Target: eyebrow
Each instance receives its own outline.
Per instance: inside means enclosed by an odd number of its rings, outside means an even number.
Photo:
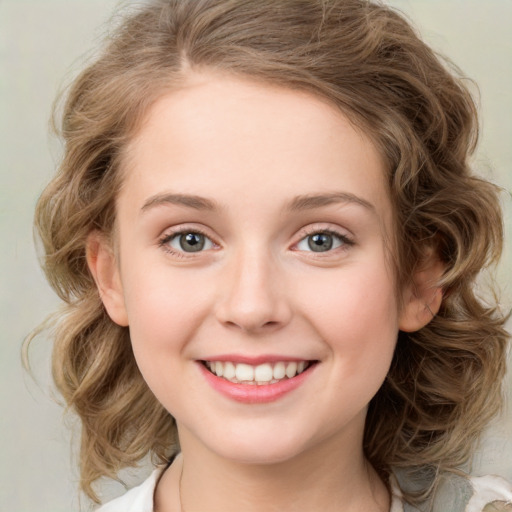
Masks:
[[[289,211],[296,211],[309,210],[340,203],[356,204],[376,213],[374,205],[362,198],[353,194],[345,192],[333,192],[335,193],[301,195],[292,199],[286,208]],[[147,199],[141,209],[144,212],[158,206],[165,205],[176,205],[204,211],[218,211],[221,209],[215,201],[201,196],[185,194],[167,193],[158,194]]]
[[[376,210],[373,204],[362,198],[353,194],[345,192],[333,192],[335,193],[319,194],[309,194],[298,196],[290,202],[287,208],[290,211],[296,211],[313,209],[331,205],[331,204],[342,203],[356,204],[376,213]]]
[[[147,199],[141,209],[142,213],[157,206],[166,205],[174,205],[183,206],[198,210],[215,211],[220,209],[215,201],[199,196],[195,195],[168,193],[158,194]]]

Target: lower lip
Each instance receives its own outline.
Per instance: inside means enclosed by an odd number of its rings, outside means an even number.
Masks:
[[[300,374],[290,379],[286,379],[272,384],[257,385],[233,383],[210,372],[203,364],[198,362],[200,368],[205,378],[212,388],[229,398],[236,401],[249,404],[266,403],[275,401],[299,387],[310,375],[316,366],[316,364],[312,364]]]

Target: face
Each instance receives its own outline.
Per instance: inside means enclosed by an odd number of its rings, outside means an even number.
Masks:
[[[177,420],[180,433],[189,444],[231,459],[260,463],[286,460],[326,443],[361,443],[367,405],[382,383],[390,365],[401,320],[386,241],[392,236],[392,215],[381,158],[372,143],[329,104],[305,93],[263,85],[224,76],[203,74],[192,76],[186,86],[157,100],[126,153],[123,185],[117,204],[117,258],[109,260],[108,251],[100,249],[98,280],[104,282],[103,300],[114,322],[129,326],[135,357],[144,377],[157,398]]]

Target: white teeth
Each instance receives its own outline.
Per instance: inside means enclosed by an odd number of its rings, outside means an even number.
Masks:
[[[286,366],[284,362],[279,362],[274,365],[273,374],[274,378],[277,379],[282,379],[285,377],[286,373]]]
[[[253,381],[254,379],[254,367],[250,365],[241,363],[236,365],[235,375],[237,380],[240,381]]]
[[[205,361],[206,365],[210,370],[214,374],[235,383],[243,382],[246,384],[263,384],[274,383],[285,378],[292,378],[304,371],[308,366],[306,361],[294,362],[278,362],[273,364],[269,363],[265,363],[255,366],[242,363],[211,361]]]
[[[271,364],[261,364],[255,368],[254,373],[254,379],[258,382],[270,382],[273,377],[273,370]]]
[[[297,363],[293,362],[290,362],[286,367],[286,376],[289,378],[291,378],[295,376],[297,372]]]
[[[234,378],[236,374],[236,370],[235,365],[231,362],[228,362],[224,363],[224,365],[223,377],[229,380],[235,379]]]

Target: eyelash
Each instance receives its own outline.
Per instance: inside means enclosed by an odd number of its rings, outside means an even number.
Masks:
[[[199,228],[195,227],[190,229],[184,228],[180,228],[179,230],[167,233],[161,237],[158,241],[158,246],[168,253],[174,256],[181,258],[186,258],[193,257],[194,253],[192,252],[188,253],[185,251],[179,251],[172,248],[169,243],[176,238],[182,235],[189,234],[198,234],[203,236],[207,239],[211,241],[214,246],[219,246],[211,238],[206,232]],[[203,252],[202,250],[197,252]]]
[[[317,257],[323,257],[326,253],[331,254],[337,250],[344,251],[355,244],[354,240],[345,234],[329,228],[310,227],[305,229],[303,235],[298,242],[293,245],[296,246],[301,242],[310,237],[316,234],[322,234],[329,235],[336,238],[341,241],[341,246],[325,251],[303,251],[313,253]],[[194,252],[179,251],[172,248],[169,243],[177,237],[187,234],[198,234],[203,236],[210,241],[214,246],[218,246],[205,231],[199,228],[195,227],[190,229],[184,228],[163,235],[158,241],[158,246],[170,254],[182,258],[189,258],[194,256]]]
[[[304,234],[299,241],[293,245],[296,246],[301,242],[310,237],[316,234],[322,234],[329,235],[338,239],[341,241],[341,245],[338,247],[324,252],[304,251],[314,253],[316,257],[322,257],[332,253],[337,250],[344,251],[355,244],[354,240],[346,234],[330,228],[324,228],[313,226],[314,227],[309,227],[304,230]]]

